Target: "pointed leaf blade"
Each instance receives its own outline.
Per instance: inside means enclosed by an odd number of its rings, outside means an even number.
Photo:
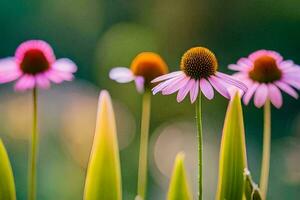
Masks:
[[[84,195],[84,200],[97,200],[101,199],[114,200],[122,200],[121,176],[120,165],[119,152],[117,138],[115,118],[110,96],[107,91],[101,91],[98,106],[98,110],[95,134],[91,153],[87,172]]]
[[[185,167],[184,164],[184,155],[183,153],[179,153],[176,157],[172,176],[167,197],[167,200],[192,200],[192,197],[187,180]]]
[[[7,154],[6,150],[3,143],[1,139],[0,140],[0,199],[7,200],[16,200],[16,195],[14,179],[12,170],[8,155]]]
[[[240,98],[238,93],[236,94],[229,104],[227,111],[223,129],[220,154],[219,173],[219,179],[216,200],[240,200],[243,198],[244,188],[244,170],[247,166],[246,150],[244,128],[242,109]]]

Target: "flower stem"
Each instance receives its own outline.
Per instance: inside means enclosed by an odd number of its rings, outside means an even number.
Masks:
[[[151,95],[150,91],[146,91],[143,95],[142,105],[142,109],[141,130],[140,146],[139,159],[138,180],[137,191],[139,199],[145,199],[147,180],[147,170],[148,150],[149,129],[150,118],[151,100]]]
[[[263,143],[263,149],[262,162],[261,171],[260,184],[260,188],[262,196],[262,199],[265,200],[267,195],[268,183],[269,175],[270,161],[271,141],[271,107],[270,102],[271,101],[267,100],[264,106],[264,124]]]
[[[198,200],[202,200],[202,154],[203,150],[202,133],[202,113],[201,106],[202,108],[201,101],[201,91],[196,102],[196,118],[197,128],[198,146],[198,185],[199,189],[198,194]]]
[[[33,125],[32,134],[31,149],[29,157],[30,161],[29,162],[29,183],[28,200],[35,200],[36,198],[36,175],[37,155],[38,142],[37,123],[37,88],[34,88],[33,91]]]

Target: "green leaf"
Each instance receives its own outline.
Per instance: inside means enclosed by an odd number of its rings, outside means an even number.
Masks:
[[[229,104],[227,111],[223,129],[220,154],[219,173],[219,179],[216,200],[242,200],[244,191],[244,169],[247,168],[246,150],[243,117],[241,104],[239,95],[237,93]]]
[[[249,170],[247,169],[246,168],[244,174],[245,182],[245,186],[244,184],[245,190],[245,196],[246,200],[262,200],[261,194],[257,184],[253,181]]]
[[[87,172],[84,195],[84,200],[122,200],[121,175],[120,167],[119,152],[117,138],[115,118],[110,96],[107,91],[101,91],[98,106],[98,110],[95,134],[91,153]]]
[[[16,195],[14,179],[12,169],[10,163],[9,158],[7,154],[6,150],[3,143],[1,139],[0,140],[0,200],[16,200]]]
[[[172,176],[167,197],[167,200],[192,200],[192,197],[187,180],[185,167],[184,164],[184,154],[182,153],[178,153],[180,154],[177,154],[174,167]]]

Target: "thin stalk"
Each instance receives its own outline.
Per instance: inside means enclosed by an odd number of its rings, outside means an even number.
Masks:
[[[197,128],[198,146],[198,185],[199,189],[198,194],[198,200],[202,200],[202,179],[202,165],[203,167],[202,160],[203,149],[202,132],[202,113],[201,96],[201,91],[198,98],[196,101],[196,118]]]
[[[137,191],[139,199],[145,199],[147,183],[147,169],[148,153],[148,149],[149,129],[150,118],[151,100],[151,95],[150,91],[146,91],[143,95],[142,105],[142,109],[141,130],[140,146],[139,159],[138,180]]]
[[[271,101],[267,100],[264,106],[264,124],[263,143],[263,149],[262,162],[261,171],[260,184],[260,188],[262,196],[262,199],[265,200],[267,195],[268,185],[269,174],[270,162],[271,142],[271,107],[270,102]]]
[[[35,200],[36,198],[36,175],[37,157],[38,141],[37,122],[37,88],[34,88],[33,91],[33,125],[31,143],[31,149],[29,157],[29,183],[28,200]]]

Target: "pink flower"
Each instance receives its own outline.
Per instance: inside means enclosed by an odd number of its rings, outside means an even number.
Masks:
[[[181,71],[174,72],[161,76],[157,78],[152,81],[153,83],[160,82],[157,86],[152,89],[154,95],[155,94],[161,91],[163,95],[168,95],[174,93],[178,91],[177,100],[180,103],[190,92],[190,99],[193,104],[197,98],[199,93],[202,92],[207,99],[213,99],[214,95],[214,88],[223,96],[229,99],[230,95],[228,89],[228,85],[233,85],[245,91],[247,90],[246,86],[241,82],[236,80],[230,76],[223,73],[217,71],[218,65],[217,59],[213,53],[209,49],[202,47],[195,47],[188,50],[183,56],[181,60]]]
[[[151,89],[153,85],[151,82],[153,79],[168,72],[168,68],[165,62],[158,54],[151,52],[142,52],[135,57],[132,62],[131,65],[130,69],[126,67],[117,67],[112,69],[109,74],[109,77],[117,82],[122,83],[127,83],[133,81],[134,81],[138,92],[143,93],[145,88],[147,89]]]
[[[56,83],[60,83],[64,81],[71,81],[73,78],[73,73],[77,71],[76,65],[70,60],[65,58],[56,60],[54,53],[52,49],[49,44],[44,41],[40,40],[28,40],[30,41],[23,42],[17,49],[14,57],[5,58],[0,60],[0,83],[5,83],[17,80],[15,86],[15,90],[19,91],[23,91],[37,87],[45,89],[50,87],[50,81]]]
[[[243,101],[246,106],[254,95],[254,104],[259,108],[263,106],[268,99],[270,100],[273,105],[277,108],[281,107],[283,103],[282,96],[280,89],[293,97],[297,99],[298,95],[294,88],[300,90],[300,67],[290,60],[283,60],[282,56],[278,53],[274,51],[264,50],[259,50],[251,54],[250,54],[248,58],[242,58],[238,60],[237,64],[233,64],[229,65],[229,68],[238,72],[233,75],[244,83],[248,86],[248,91],[244,94]]]

